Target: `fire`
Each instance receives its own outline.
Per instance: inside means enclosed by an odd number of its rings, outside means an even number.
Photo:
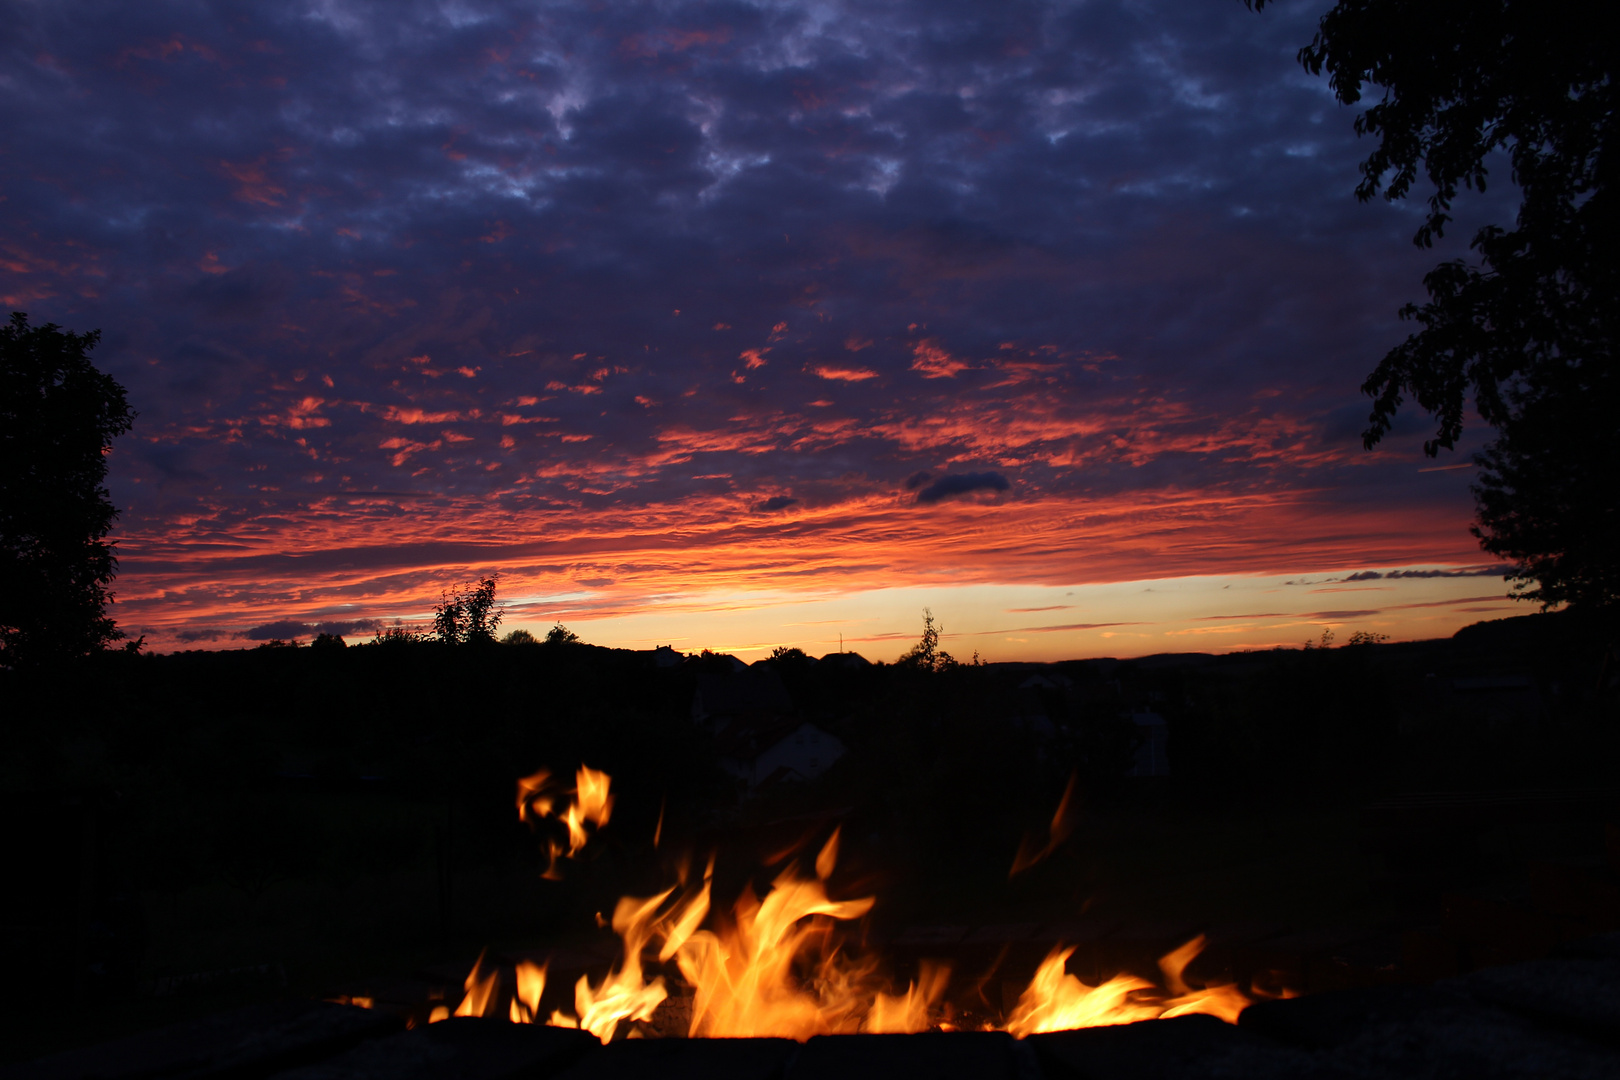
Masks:
[[[469,973],[464,983],[465,996],[455,1011],[455,1016],[484,1016],[491,1011],[497,984],[497,973],[494,969],[484,973],[485,954],[481,953],[473,968]]]
[[[778,875],[762,902],[745,888],[727,925],[718,931],[696,930],[672,949],[677,965],[694,992],[690,1035],[712,1037],[781,1036],[804,1040],[814,1035],[858,1030],[866,1003],[860,990],[870,974],[870,965],[857,964],[842,956],[832,936],[833,921],[857,919],[869,912],[876,898],[835,901],[826,894],[825,881],[835,867],[838,835],[836,829],[816,860],[817,879],[800,877],[795,863]],[[808,987],[795,977],[794,967],[814,954],[816,961]],[[707,880],[701,898],[707,907]]]
[[[1016,876],[1054,853],[1073,831],[1074,825],[1070,810],[1077,783],[1077,775],[1072,773],[1050,824],[1048,840],[1045,845],[1037,849],[1027,835],[1021,843],[1009,873],[1009,878]]]
[[[778,873],[763,899],[747,886],[726,915],[711,912],[714,863],[712,856],[700,883],[690,884],[684,864],[675,885],[653,896],[620,898],[610,924],[623,943],[622,960],[596,983],[582,975],[574,986],[574,1014],[552,1011],[548,1024],[587,1030],[605,1043],[653,1017],[671,994],[665,974],[647,972],[649,949],[659,965],[673,964],[693,997],[687,1034],[693,1037],[786,1037],[802,1041],[819,1034],[915,1032],[951,1026],[946,998],[950,968],[925,961],[903,994],[889,993],[876,977],[877,962],[844,951],[837,923],[860,919],[873,908],[875,897],[835,900],[826,888],[838,860],[839,831],[835,829],[814,860],[815,877],[804,876],[797,860]],[[1163,987],[1138,976],[1123,973],[1092,987],[1065,970],[1074,948],[1053,948],[1000,1027],[1016,1036],[1203,1012],[1233,1023],[1252,999],[1233,984],[1194,988],[1186,982],[1185,970],[1206,944],[1200,935],[1159,959]],[[554,878],[557,857],[576,855],[611,813],[610,776],[582,765],[571,800],[557,817],[568,829],[568,847],[551,842],[552,863],[545,876]],[[526,961],[515,965],[515,986],[506,1012],[514,1023],[538,1023],[547,967]],[[497,971],[481,955],[468,976],[457,1016],[493,1015],[499,1009]],[[517,810],[522,821],[535,822],[553,816],[561,802],[551,794],[551,774],[543,771],[517,781]],[[1051,853],[1069,832],[1070,785],[1054,817],[1044,851],[1027,842],[1014,865],[1014,874]]]
[[[546,965],[538,965],[530,961],[522,961],[515,966],[516,989],[509,1011],[509,1019],[514,1023],[534,1023],[546,982]]]
[[[553,1026],[585,1028],[605,1043],[610,1041],[621,1022],[649,1019],[668,995],[662,975],[649,982],[645,980],[642,967],[642,951],[650,940],[657,910],[673,892],[673,888],[650,898],[622,898],[615,909],[612,926],[624,941],[624,960],[618,971],[611,971],[598,986],[592,987],[587,976],[581,976],[574,987],[577,1018],[554,1012],[550,1022]]]
[[[1159,964],[1171,997],[1165,998],[1154,984],[1136,976],[1119,975],[1092,988],[1064,970],[1073,949],[1055,948],[1043,962],[1029,986],[1020,997],[1006,1025],[1006,1030],[1019,1037],[1036,1033],[1117,1024],[1196,1013],[1208,1013],[1233,1024],[1250,999],[1234,985],[1226,984],[1196,990],[1188,986],[1183,977],[1187,965],[1202,951],[1206,940],[1200,935],[1160,959]]]
[[[920,965],[919,980],[911,982],[906,993],[898,996],[880,992],[876,995],[861,1030],[870,1033],[899,1033],[906,1034],[929,1030],[933,1026],[937,1006],[943,996],[949,980],[950,967],[924,960]]]
[[[554,840],[548,841],[549,865],[543,876],[549,880],[559,880],[558,859],[565,856],[573,859],[586,846],[589,836],[585,828],[587,822],[598,829],[610,821],[613,799],[610,790],[611,776],[583,765],[577,770],[574,797],[559,818],[567,828],[568,844],[566,850]],[[550,793],[552,778],[550,771],[543,769],[517,781],[516,806],[520,820],[533,825],[552,815],[558,802]]]

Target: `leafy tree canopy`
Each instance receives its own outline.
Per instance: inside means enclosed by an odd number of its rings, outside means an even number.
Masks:
[[[898,666],[912,668],[919,671],[936,672],[949,670],[958,666],[959,662],[948,652],[938,647],[943,627],[938,625],[930,609],[924,609],[924,625],[922,635],[918,642],[895,662]]]
[[[496,632],[503,616],[496,602],[497,576],[484,577],[476,586],[461,585],[455,591],[441,593],[441,602],[436,608],[433,620],[434,633],[441,642],[454,644],[471,643],[492,643],[496,641]]]
[[[1355,120],[1355,130],[1379,140],[1361,167],[1358,198],[1403,199],[1426,180],[1429,208],[1413,239],[1426,248],[1443,234],[1460,191],[1486,189],[1491,155],[1505,152],[1520,199],[1513,227],[1495,223],[1480,228],[1470,244],[1478,259],[1445,261],[1426,276],[1427,303],[1407,305],[1400,313],[1421,327],[1385,356],[1361,388],[1375,401],[1363,439],[1369,448],[1381,440],[1407,396],[1437,419],[1437,428],[1424,448],[1430,457],[1457,444],[1469,396],[1498,437],[1479,461],[1477,536],[1486,550],[1517,562],[1509,577],[1519,581],[1521,598],[1607,608],[1618,601],[1615,484],[1588,480],[1613,475],[1620,397],[1613,372],[1620,285],[1616,246],[1620,239],[1614,192],[1615,72],[1620,40],[1602,4],[1534,4],[1526,0],[1340,0],[1323,18],[1299,60],[1312,74],[1325,74],[1339,102],[1355,106],[1372,87],[1381,93]],[[1257,10],[1270,0],[1245,0]]]
[[[108,588],[118,568],[113,544],[105,539],[117,514],[104,483],[112,440],[130,430],[134,417],[122,386],[94,366],[87,355],[99,341],[99,330],[79,335],[52,324],[30,326],[24,313],[14,313],[9,323],[0,326],[0,663],[12,666],[87,654],[123,636],[104,610],[112,598]]]
[[[547,633],[543,643],[550,645],[566,645],[578,643],[580,639],[577,634],[558,622]]]

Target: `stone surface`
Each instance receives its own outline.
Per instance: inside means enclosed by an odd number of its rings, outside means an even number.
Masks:
[[[785,1039],[668,1039],[636,1039],[617,1042],[585,1056],[569,1069],[557,1075],[556,1080],[738,1080],[780,1080],[790,1060],[800,1051],[800,1043]]]
[[[1397,1022],[1444,1003],[1444,994],[1425,988],[1391,986],[1345,990],[1291,999],[1260,1002],[1250,1006],[1241,1013],[1238,1026],[1241,1030],[1287,1045],[1314,1050],[1331,1049],[1351,1042],[1372,1027]]]
[[[1449,986],[1479,1000],[1550,1026],[1566,1029],[1620,1045],[1620,961],[1582,958],[1557,958],[1482,970],[1450,982]]]
[[[510,1023],[504,1020],[465,1017],[456,1018],[360,1045],[349,1052],[309,1066],[277,1075],[278,1080],[519,1080],[544,1080],[576,1064],[586,1055],[602,1052],[601,1044],[591,1034],[577,1030]]]
[[[0,1070],[6,1080],[197,1080],[204,1078],[246,1080],[339,1054],[366,1039],[397,1032],[404,1024],[396,1015],[323,1002],[289,1001],[247,1007],[86,1048],[49,1056]]]
[[[1620,1077],[1620,1056],[1612,1046],[1504,1009],[1466,991],[1462,979],[1431,988],[1389,987],[1347,991],[1252,1005],[1240,1018],[1240,1030],[1307,1051],[1311,1067],[1304,1075],[1360,1077],[1469,1078],[1516,1080],[1544,1077],[1575,1078]]]
[[[984,1080],[1039,1080],[1031,1062],[1018,1042],[1002,1032],[931,1032],[911,1035],[848,1035],[820,1036],[809,1040],[789,1062],[783,1080]]]
[[[1358,1037],[1330,1051],[1316,1054],[1357,1077],[1457,1078],[1463,1080],[1611,1080],[1620,1075],[1620,1058],[1609,1045],[1552,1030],[1476,1003],[1450,1000],[1408,1018],[1369,1026]]]
[[[1036,1035],[1025,1039],[1047,1080],[1163,1080],[1221,1076],[1244,1077],[1252,1080],[1328,1078],[1348,1078],[1348,1074],[1308,1053],[1276,1044],[1208,1015],[1189,1016]]]

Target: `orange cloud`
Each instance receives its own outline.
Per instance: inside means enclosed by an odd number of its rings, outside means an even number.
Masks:
[[[962,371],[969,369],[972,365],[951,355],[934,339],[925,339],[913,344],[913,359],[911,369],[922,373],[925,378],[953,378]]]
[[[858,382],[879,377],[877,372],[866,368],[857,368],[839,367],[828,365],[816,365],[809,370],[820,378],[836,381]]]

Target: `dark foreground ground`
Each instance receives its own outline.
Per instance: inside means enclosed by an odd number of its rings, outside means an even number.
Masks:
[[[1199,931],[1211,942],[1192,974],[1308,990],[1416,987],[1545,956],[1620,925],[1617,678],[1605,631],[1555,615],[1484,624],[1443,642],[925,672],[780,663],[793,714],[836,734],[848,752],[822,777],[743,796],[722,767],[723,745],[691,722],[698,679],[730,670],[719,657],[658,669],[646,655],[574,646],[284,648],[150,657],[122,656],[42,682],[0,672],[8,750],[0,780],[10,843],[1,919],[0,1055],[12,1062],[244,1006],[271,1008],[345,993],[394,994],[397,1015],[449,993],[483,947],[505,957],[552,957],[556,1006],[567,1006],[568,966],[600,977],[615,950],[593,917],[623,894],[647,895],[670,884],[679,855],[717,853],[717,898],[769,885],[768,854],[843,830],[834,894],[879,898],[858,936],[903,983],[918,959],[945,958],[993,1006],[1060,940],[1080,945],[1069,969],[1087,980],[1138,967]],[[513,779],[543,766],[567,774],[582,761],[614,775],[615,817],[559,882],[540,880],[542,840],[513,813]],[[1072,832],[1048,859],[1013,878],[1007,873],[1022,840],[1042,841],[1068,777],[1078,778]],[[1166,720],[1169,775],[1135,777],[1143,712]],[[787,1047],[763,1075],[821,1059]]]
[[[682,1080],[861,1080],[868,1077],[927,1077],[939,1080],[1132,1080],[1233,1077],[1267,1080],[1457,1077],[1607,1079],[1620,1072],[1620,939],[1610,935],[1567,947],[1553,958],[1488,970],[1422,987],[1384,987],[1341,991],[1253,1005],[1232,1025],[1200,1015],[1013,1039],[1002,1033],[822,1036],[803,1044],[781,1039],[642,1039],[603,1044],[579,1031],[466,1018],[403,1031],[398,1016],[336,1004],[298,1003],[256,1007],[6,1069],[7,1080],[134,1080],[138,1077],[276,1077],[282,1080],[563,1080],[611,1080],[654,1077]]]

